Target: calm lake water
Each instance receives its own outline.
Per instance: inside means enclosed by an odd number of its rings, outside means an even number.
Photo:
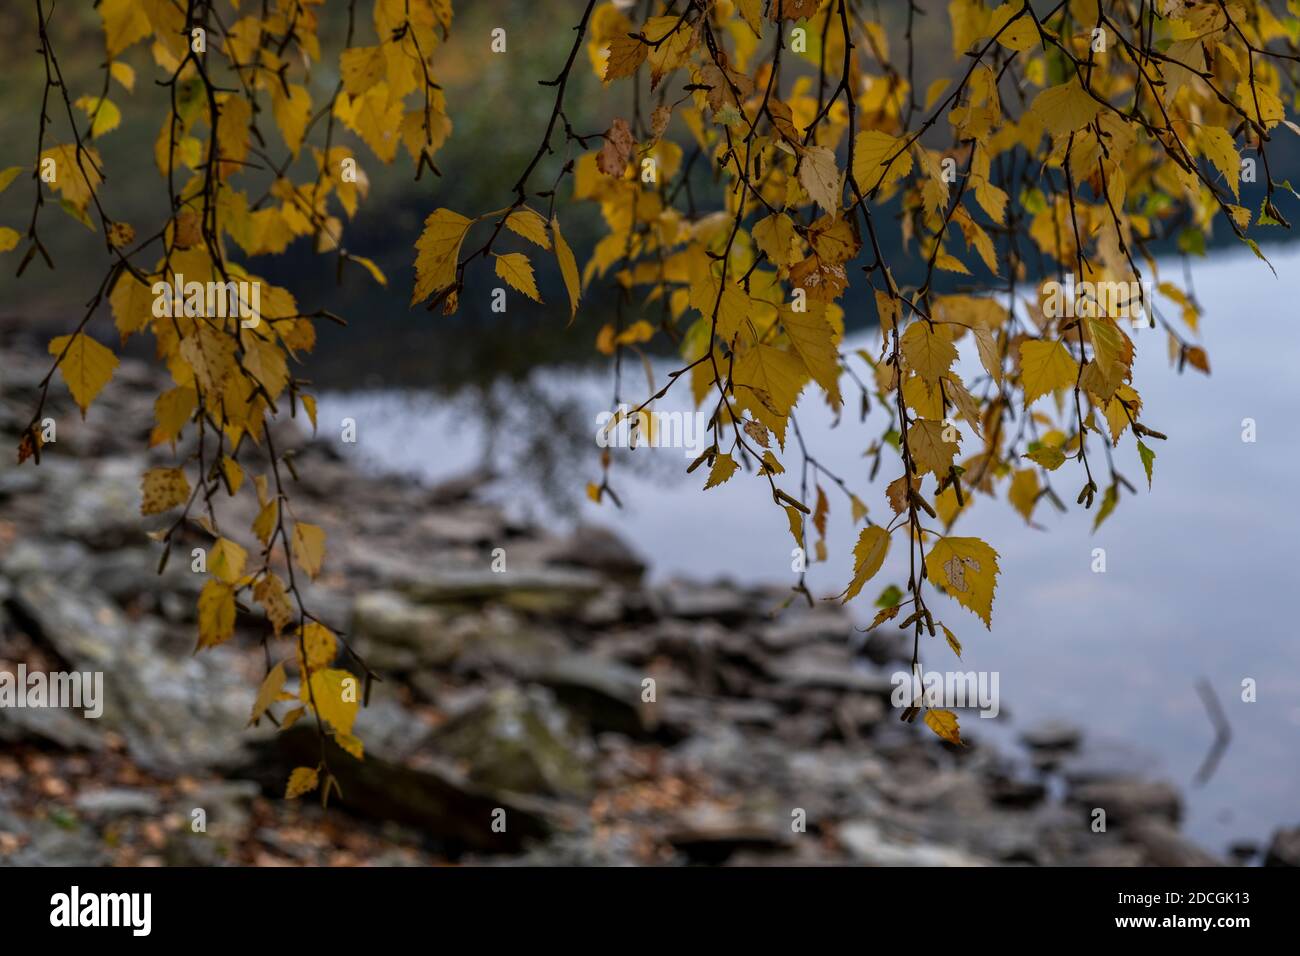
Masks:
[[[1163,331],[1136,332],[1136,379],[1145,400],[1143,420],[1170,438],[1155,442],[1154,486],[1149,493],[1130,435],[1116,452],[1116,466],[1138,489],[1095,534],[1092,513],[1073,507],[1063,516],[1043,500],[1030,528],[1006,502],[983,499],[955,524],[954,533],[982,537],[999,551],[1001,567],[991,631],[947,598],[935,596],[931,604],[963,641],[960,663],[938,641],[927,644],[925,663],[931,668],[999,671],[1003,714],[995,720],[963,719],[964,732],[1000,738],[1045,718],[1061,718],[1140,752],[1141,765],[1185,789],[1187,832],[1216,852],[1238,838],[1265,841],[1277,825],[1300,825],[1300,645],[1294,637],[1300,539],[1300,379],[1300,248],[1268,249],[1278,277],[1250,254],[1221,254],[1193,269],[1213,375],[1171,370]],[[514,466],[492,494],[515,512],[554,524],[579,518],[613,526],[651,561],[653,576],[789,582],[791,542],[784,515],[772,505],[764,480],[740,473],[722,488],[703,493],[704,471],[685,477],[686,455],[678,448],[619,453],[613,480],[625,508],[587,503],[583,484],[599,475],[594,423],[612,395],[612,373],[541,370],[531,379],[532,396],[493,393],[507,407],[506,423],[491,429],[494,461],[536,460],[535,448],[551,449],[559,463],[543,469],[561,485],[561,502],[539,495],[533,473]],[[349,416],[357,421],[358,444],[348,447],[367,467],[408,472],[433,480],[464,472],[482,459],[490,431],[473,409],[482,396],[449,399],[379,389],[321,397],[322,428]],[[879,408],[860,426],[854,409],[836,430],[825,402],[812,395],[795,412],[812,452],[856,490],[878,521],[888,517],[883,485],[896,475],[887,462],[873,486],[861,454],[884,419]],[[813,565],[808,580],[818,596],[840,592],[849,577],[854,531],[844,497],[824,482],[832,503],[828,564]],[[1213,740],[1213,729],[1194,685],[1208,678],[1230,721],[1233,739],[1212,780],[1198,788],[1191,781]],[[898,547],[855,610],[860,619],[873,616],[870,601],[886,582],[904,580],[905,548]],[[641,364],[633,357],[623,368],[623,399],[635,404],[649,394]],[[1071,504],[1082,481],[1067,464],[1053,482],[1060,497]],[[687,410],[684,381],[657,406],[663,410]],[[1092,572],[1094,548],[1106,549],[1107,573]],[[789,446],[784,458],[797,494],[797,456]],[[1105,474],[1103,451],[1091,441],[1094,473]],[[1242,701],[1242,681],[1257,683],[1257,702]],[[1255,420],[1257,441],[1243,442],[1243,418]],[[873,332],[849,337],[848,348],[874,341]],[[539,412],[538,395],[563,406],[557,411]],[[672,365],[655,366],[656,388]],[[1171,264],[1166,277],[1181,282],[1181,271]],[[1035,407],[1051,412],[1050,398]]]

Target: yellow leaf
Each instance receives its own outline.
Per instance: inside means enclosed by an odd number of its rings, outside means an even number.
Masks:
[[[197,408],[197,394],[193,388],[182,386],[164,392],[154,403],[156,423],[151,433],[149,441],[150,447],[166,442],[174,444],[184,426]]]
[[[1100,103],[1081,87],[1079,80],[1075,77],[1066,83],[1043,90],[1035,98],[1030,107],[1030,114],[1036,119],[1054,136],[1062,136],[1078,130],[1088,125],[1102,108]]]
[[[1239,181],[1241,161],[1232,137],[1228,131],[1218,126],[1208,125],[1200,129],[1198,139],[1202,153],[1207,157],[1229,185],[1235,196],[1239,196]]]
[[[467,232],[473,221],[445,208],[436,209],[426,218],[423,231],[416,243],[416,280],[410,305],[421,302],[436,292],[441,292],[456,283],[456,270],[461,246]]]
[[[86,418],[86,411],[113,375],[113,369],[117,367],[117,356],[85,333],[79,333],[74,336],[60,336],[49,340],[49,354],[62,357],[59,361],[59,371],[82,412],[82,418]]]
[[[610,39],[602,79],[607,83],[620,78],[631,76],[646,59],[649,47],[638,39],[625,35],[619,35]]]
[[[358,46],[343,50],[340,56],[340,77],[347,93],[352,96],[364,95],[366,91],[380,83],[387,81],[387,60],[382,46]]]
[[[225,538],[219,538],[212,547],[209,571],[219,580],[232,585],[243,573],[247,558],[247,551],[237,543]]]
[[[762,32],[762,12],[763,0],[737,0],[737,6],[743,18],[756,36],[761,38]]]
[[[135,73],[133,68],[128,64],[123,61],[115,60],[110,65],[110,75],[129,92],[133,92],[135,80]],[[103,8],[101,4],[101,12]]]
[[[979,538],[942,537],[935,543],[925,558],[926,574],[934,584],[941,587],[964,607],[976,614],[991,630],[991,610],[999,567],[997,552]]]
[[[918,418],[909,428],[907,434],[909,451],[919,474],[930,472],[941,478],[946,476],[952,468],[954,458],[959,450],[960,435],[954,427],[942,421]],[[955,441],[949,441],[944,433],[950,430]]]
[[[227,640],[233,635],[236,612],[234,589],[229,585],[215,579],[208,579],[198,597],[199,642],[196,649],[200,650],[219,645]]]
[[[854,142],[853,175],[862,193],[868,193],[879,187],[883,192],[911,171],[913,161],[909,151],[902,149],[904,141],[879,130],[866,130],[858,134]],[[892,158],[892,163],[886,167],[885,163]]]
[[[949,710],[941,709],[928,709],[925,714],[924,719],[927,726],[939,737],[952,744],[961,745],[962,741],[959,732],[958,719],[955,713]]]
[[[495,273],[515,290],[523,293],[535,301],[541,302],[530,261],[524,253],[510,253],[496,256]]]
[[[739,466],[728,452],[718,455],[715,459],[705,486],[705,490],[721,485],[730,479]]]
[[[957,349],[946,335],[931,331],[929,323],[922,321],[915,321],[905,330],[900,343],[903,355],[912,369],[928,383],[932,385],[947,374],[957,356]]]
[[[273,499],[263,504],[252,526],[253,531],[264,545],[269,543],[270,538],[276,529],[278,518],[278,500]]]
[[[854,548],[855,569],[853,579],[841,596],[842,602],[846,602],[856,596],[864,585],[879,571],[888,552],[890,535],[881,525],[872,525],[863,529]]]
[[[309,672],[326,667],[333,662],[338,652],[338,644],[336,636],[329,629],[315,621],[309,621],[301,630],[300,636],[305,655],[306,667]]]
[[[190,487],[183,471],[178,468],[154,468],[145,472],[141,481],[142,495],[141,514],[148,515],[162,513],[185,502],[190,493]]]
[[[748,349],[736,364],[734,377],[737,393],[743,397],[756,418],[775,434],[782,448],[789,413],[809,377],[807,369],[797,355],[772,346],[759,344]]]
[[[787,266],[796,261],[797,255],[795,245],[797,238],[793,221],[785,213],[775,213],[757,222],[752,229],[752,236],[757,247],[765,253],[770,261],[779,266]]]
[[[293,556],[296,562],[314,579],[319,575],[324,558],[326,533],[320,527],[302,522],[297,522],[294,527],[293,542]]]
[[[348,753],[355,758],[359,760],[363,759],[364,755],[364,749],[363,742],[358,738],[350,734],[335,734],[335,741],[341,749]]]
[[[359,706],[357,677],[347,671],[336,669],[323,669],[312,672],[310,678],[310,694],[314,699],[315,706],[320,717],[340,734],[351,734]]]
[[[77,146],[64,144],[51,147],[41,153],[42,169],[46,169],[46,160],[53,160],[52,170],[54,178],[48,183],[51,189],[60,192],[73,208],[84,212],[88,206],[93,194],[102,180],[100,173],[102,162],[97,151],[91,147],[82,148],[79,157]]]
[[[81,96],[73,103],[77,108],[82,110],[92,121],[90,134],[92,138],[96,138],[118,127],[121,121],[121,113],[117,106],[106,98],[87,96]]]
[[[291,153],[297,157],[309,120],[312,106],[310,95],[305,87],[299,84],[290,84],[287,96],[283,91],[279,82],[272,84],[272,110],[274,119]]]
[[[1032,340],[1021,343],[1020,349],[1024,403],[1026,408],[1040,396],[1061,388],[1073,386],[1078,378],[1079,370],[1077,364],[1061,342],[1048,340]]]
[[[256,725],[272,704],[280,699],[287,677],[284,662],[280,662],[268,672],[260,687],[254,704],[249,722],[249,726]]]
[[[374,261],[367,257],[349,253],[348,256],[351,260],[356,262],[363,266],[380,285],[387,286],[387,278]]]
[[[581,284],[578,267],[573,253],[561,233],[558,218],[552,218],[551,227],[554,238],[554,246],[557,259],[571,304],[571,319],[576,316],[581,292]]]
[[[952,650],[959,658],[961,657],[962,647],[960,642],[953,632],[943,624],[939,625],[943,632],[946,640]]]
[[[1050,471],[1054,471],[1062,465],[1066,459],[1064,454],[1058,447],[1044,445],[1023,456]]]
[[[544,249],[550,249],[550,243],[546,230],[546,220],[539,214],[527,207],[523,207],[510,213],[505,224],[507,228]]]
[[[10,227],[0,227],[0,252],[6,252],[15,248],[20,240],[20,234],[15,230]]]
[[[836,163],[835,153],[827,147],[813,146],[804,151],[800,165],[800,182],[811,198],[822,208],[833,215],[838,213],[841,206],[843,183],[843,177]]]
[[[103,20],[108,55],[110,59],[139,40],[148,36],[153,32],[153,28],[146,14],[144,5],[135,0],[103,0],[99,5],[99,13]]]
[[[24,169],[20,166],[11,166],[0,171],[0,192],[3,192]]]
[[[1039,486],[1037,472],[1031,467],[1014,472],[1009,489],[1008,500],[1028,523],[1038,499]]]
[[[232,495],[236,494],[242,485],[244,478],[243,468],[232,458],[228,456],[223,456],[221,463],[222,470]]]
[[[263,607],[278,637],[292,620],[293,614],[284,585],[280,578],[271,571],[254,583],[253,590],[254,599]]]
[[[833,408],[838,408],[842,401],[839,384],[840,370],[835,331],[825,317],[824,308],[811,308],[804,312],[797,312],[787,306],[780,309],[780,320],[794,351],[798,354],[811,376],[826,392]]]
[[[315,790],[319,784],[319,778],[317,768],[299,767],[292,770],[286,789],[286,799],[293,799]]]

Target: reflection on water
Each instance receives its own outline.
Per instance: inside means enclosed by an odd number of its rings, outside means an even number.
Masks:
[[[1144,420],[1171,437],[1156,444],[1153,490],[1148,494],[1131,437],[1115,452],[1116,466],[1141,491],[1122,499],[1115,515],[1094,534],[1091,515],[1073,508],[1063,516],[1042,502],[1030,528],[1005,502],[986,501],[957,521],[956,533],[983,537],[1000,551],[1002,569],[991,632],[945,597],[932,602],[965,646],[961,670],[999,670],[1004,710],[1021,727],[1042,717],[1061,717],[1145,750],[1151,769],[1188,789],[1188,831],[1213,850],[1243,836],[1265,841],[1275,826],[1300,824],[1300,649],[1293,637],[1296,587],[1298,403],[1300,250],[1271,249],[1278,278],[1252,256],[1223,255],[1195,272],[1213,376],[1169,369],[1163,332],[1137,332],[1136,378],[1145,400]],[[651,559],[654,574],[790,581],[791,544],[784,514],[773,506],[764,481],[740,474],[723,488],[702,493],[703,472],[686,477],[680,449],[650,449],[617,453],[613,481],[625,508],[587,503],[583,485],[599,475],[596,418],[611,398],[610,374],[541,371],[520,386],[494,388],[450,400],[381,390],[322,398],[321,426],[349,415],[358,421],[357,455],[373,466],[439,479],[488,461],[504,476],[493,493],[517,514],[554,522],[580,517],[614,525]],[[832,414],[821,399],[807,396],[795,412],[812,451],[881,516],[888,468],[870,484],[862,454],[880,420],[861,426],[848,419],[831,431]],[[845,500],[833,498],[828,538],[831,560],[808,573],[814,594],[837,594],[848,580],[853,532]],[[1216,735],[1196,683],[1207,678],[1232,729],[1232,742],[1208,784],[1191,783]],[[928,668],[949,668],[957,662],[935,641],[925,649]],[[902,580],[903,548],[893,553],[878,580]],[[686,411],[685,383],[658,407]],[[1094,548],[1105,548],[1107,572],[1092,573]],[[1245,418],[1256,421],[1257,442],[1241,441]],[[1242,702],[1244,680],[1257,682],[1258,701]],[[1061,497],[1077,482],[1058,471]],[[976,733],[1003,720],[966,722]],[[638,396],[625,378],[624,398]],[[654,371],[661,385],[668,365]]]

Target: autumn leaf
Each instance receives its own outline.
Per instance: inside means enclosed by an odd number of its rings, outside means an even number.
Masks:
[[[309,621],[301,629],[300,638],[307,670],[311,672],[326,667],[333,662],[338,652],[338,640],[331,630],[315,621]]]
[[[196,651],[219,645],[229,639],[233,635],[236,612],[234,589],[228,584],[215,579],[209,579],[201,590],[198,602],[199,639]]]
[[[950,743],[957,745],[963,745],[960,735],[957,716],[954,712],[944,709],[927,709],[924,718],[926,724],[937,736]]]
[[[456,268],[462,243],[473,221],[445,208],[436,209],[426,218],[423,231],[416,243],[417,256],[415,261],[416,279],[411,302],[411,306],[423,301],[436,292],[441,292],[456,283]]]
[[[597,157],[597,168],[606,175],[617,178],[622,177],[635,145],[631,130],[626,121],[621,118],[615,118],[605,136],[605,142]]]
[[[1024,404],[1026,408],[1040,396],[1059,389],[1073,386],[1078,379],[1079,366],[1059,341],[1033,340],[1021,343],[1020,350],[1024,396]]]
[[[57,358],[61,375],[84,417],[87,410],[96,397],[108,383],[119,363],[112,351],[83,333],[55,337],[49,342],[48,351]]]
[[[319,784],[319,776],[317,768],[297,767],[291,773],[287,785],[285,795],[286,799],[293,799],[316,790]]]
[[[320,718],[340,734],[351,734],[359,706],[357,678],[348,671],[333,669],[319,669],[310,674],[310,694]]]
[[[525,294],[531,299],[540,303],[542,300],[537,288],[531,264],[527,256],[522,253],[510,253],[496,256],[495,273],[512,288]]]
[[[724,483],[730,479],[737,469],[738,465],[729,453],[724,453],[716,456],[705,485],[706,490]]]
[[[648,45],[635,37],[622,35],[613,37],[608,44],[608,53],[602,77],[606,83],[633,75],[647,57]]]
[[[765,253],[770,261],[779,266],[788,266],[796,260],[794,245],[797,239],[793,221],[785,213],[774,213],[757,222],[751,232],[756,245]]]
[[[843,176],[837,165],[834,152],[826,147],[814,146],[804,151],[800,166],[800,182],[813,200],[823,209],[832,214],[838,213],[841,203],[843,184]]]
[[[526,206],[509,213],[505,224],[508,229],[544,249],[550,250],[550,241],[547,234],[547,221],[539,214]]]
[[[973,612],[991,629],[991,611],[998,571],[998,553],[979,538],[943,537],[934,544],[924,560],[929,579],[940,586],[964,607]]]
[[[1043,90],[1032,101],[1029,112],[1052,136],[1062,136],[1081,129],[1093,120],[1102,109],[1102,105],[1081,86],[1076,76],[1066,83]]]
[[[176,468],[153,468],[144,473],[141,483],[142,494],[141,513],[146,516],[165,512],[186,502],[190,494],[190,486],[183,470]]]
[[[275,573],[268,572],[253,585],[253,597],[263,608],[277,635],[281,634],[292,621],[293,613],[283,581]]]
[[[208,569],[217,579],[231,585],[242,576],[248,553],[237,543],[225,538],[219,538],[212,547]]]
[[[854,550],[854,574],[853,578],[841,596],[841,602],[845,603],[855,597],[866,583],[880,570],[888,551],[890,540],[890,534],[879,525],[872,525],[862,530]]]
[[[256,725],[272,704],[282,699],[287,676],[284,663],[280,662],[268,672],[259,689],[252,711],[248,726]]]
[[[558,219],[552,217],[551,226],[554,242],[554,248],[556,256],[571,304],[571,319],[576,317],[581,293],[581,284],[577,264],[574,255],[561,233]]]
[[[891,185],[909,174],[913,163],[910,153],[904,148],[905,142],[880,130],[865,130],[858,134],[854,142],[853,176],[860,189],[865,193],[878,189],[887,190]]]
[[[292,552],[294,559],[313,580],[319,575],[324,560],[326,532],[317,526],[303,522],[297,522],[294,527]]]

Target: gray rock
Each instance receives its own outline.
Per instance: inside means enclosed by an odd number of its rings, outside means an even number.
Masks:
[[[583,716],[596,731],[614,731],[640,737],[654,728],[657,721],[653,705],[643,704],[641,700],[643,674],[616,662],[584,654],[573,654],[553,660],[537,674],[537,681],[552,688],[563,703]]]
[[[487,570],[444,569],[405,573],[396,586],[415,601],[430,604],[470,604],[498,602],[522,611],[540,614],[558,614],[575,613],[604,587],[601,577],[590,572],[558,568],[528,569],[520,568],[498,573]]]
[[[776,652],[785,652],[812,643],[823,642],[840,643],[847,646],[854,632],[853,620],[838,608],[829,606],[819,606],[810,610],[792,607],[773,623],[765,625],[758,630],[758,642],[766,649]]]
[[[1108,824],[1124,826],[1135,823],[1145,817],[1162,817],[1172,823],[1177,823],[1181,815],[1181,798],[1177,790],[1169,783],[1128,778],[1121,778],[1071,786],[1066,797],[1072,803],[1088,809],[1099,808],[1106,810]]]
[[[427,838],[441,843],[445,852],[476,851],[491,853],[514,853],[560,829],[576,828],[579,821],[551,803],[522,795],[493,792],[468,780],[464,773],[450,763],[428,755],[418,759],[395,760],[381,750],[369,747],[364,760],[355,760],[331,742],[326,743],[326,758],[330,769],[339,782],[343,796],[331,804],[345,812],[370,820],[391,821],[419,829]],[[302,765],[314,766],[320,759],[321,745],[314,730],[301,722],[267,745],[278,758],[260,767],[268,788],[282,792],[290,768]],[[506,825],[503,831],[492,825],[502,819]]]
[[[1123,834],[1143,850],[1145,865],[1164,867],[1196,867],[1223,866],[1223,861],[1207,853],[1179,833],[1173,826],[1161,819],[1146,818],[1126,827]]]
[[[191,641],[167,641],[162,626],[152,618],[130,623],[105,596],[92,588],[71,588],[44,574],[30,574],[17,581],[10,604],[37,633],[31,636],[47,644],[74,671],[103,674],[103,728],[121,732],[133,757],[148,769],[174,771],[224,765],[237,760],[251,732],[244,731],[256,691],[234,665],[235,654],[230,647],[219,647],[194,656]]]
[[[101,751],[105,745],[102,728],[98,721],[87,719],[81,712],[57,708],[7,708],[0,708],[0,740],[13,743],[24,740],[38,740],[50,742],[66,749],[82,748],[93,751]]]
[[[108,818],[130,815],[156,816],[160,811],[161,805],[156,795],[146,790],[127,788],[104,788],[84,791],[77,795],[74,804],[78,810],[90,816]]]
[[[769,660],[766,671],[776,680],[790,687],[802,690],[818,688],[846,692],[853,692],[880,697],[888,700],[894,688],[889,677],[854,665],[845,654],[814,653],[807,649]]]
[[[608,529],[592,525],[579,525],[568,538],[558,542],[547,558],[548,563],[589,569],[623,582],[634,583],[640,580],[646,569],[646,562],[620,537]]]
[[[94,547],[118,547],[130,543],[143,543],[146,525],[140,515],[141,476],[146,467],[143,459],[133,457],[106,458],[84,464],[76,482],[69,488],[58,488],[56,496],[60,506],[48,508],[45,529],[48,533],[76,539]]]
[[[560,708],[549,690],[536,686],[524,691],[510,685],[496,690],[475,707],[448,722],[433,735],[433,746],[440,752],[464,763],[470,782],[494,790],[584,797],[592,788],[587,766],[591,756],[591,746],[582,740],[569,714]]]
[[[875,665],[882,668],[892,664],[907,664],[911,661],[913,642],[913,637],[901,631],[886,631],[878,629],[868,636],[861,648],[861,653]]]
[[[659,591],[667,615],[691,620],[714,619],[726,623],[736,623],[759,613],[754,601],[732,586],[726,585],[706,586],[675,580]]]
[[[1050,720],[1039,723],[1020,734],[1020,740],[1032,750],[1071,751],[1077,749],[1083,738],[1083,732],[1076,726],[1063,721]]]
[[[708,864],[722,864],[739,851],[776,851],[788,849],[795,841],[789,822],[768,814],[728,810],[710,805],[685,811],[672,825],[665,836],[667,842],[694,862]]]
[[[1274,833],[1263,862],[1265,866],[1286,866],[1293,867],[1300,866],[1300,827],[1293,828],[1281,828]]]
[[[372,668],[404,670],[424,666],[445,664],[455,658],[461,649],[462,634],[448,626],[447,616],[440,609],[414,603],[400,593],[391,591],[376,591],[360,595],[353,605],[351,630],[356,639],[361,654]]]
[[[873,866],[924,866],[931,867],[986,866],[990,861],[973,855],[959,848],[939,845],[920,840],[904,840],[886,836],[880,825],[873,820],[855,820],[841,824],[836,830],[836,837],[839,843],[854,860]]]

